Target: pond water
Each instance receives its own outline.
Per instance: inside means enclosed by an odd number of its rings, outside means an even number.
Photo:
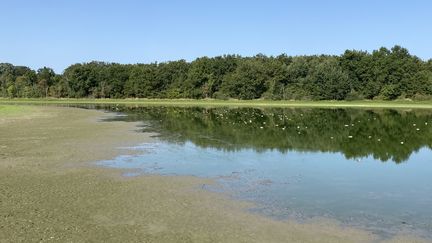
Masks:
[[[133,107],[115,106],[115,110],[127,115],[113,118],[114,120],[143,121],[142,131],[159,134],[154,142],[132,148],[144,152],[133,156],[120,156],[112,160],[98,162],[105,166],[132,169],[125,175],[136,176],[146,172],[167,175],[191,175],[216,179],[221,187],[204,185],[205,189],[229,191],[234,197],[255,202],[258,206],[253,210],[273,217],[303,220],[315,217],[333,218],[344,224],[369,230],[385,237],[404,231],[432,239],[432,112],[424,110],[372,110],[350,109],[269,109],[235,108]]]

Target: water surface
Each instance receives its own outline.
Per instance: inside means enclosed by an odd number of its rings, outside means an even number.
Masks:
[[[100,162],[106,166],[134,169],[127,175],[134,176],[143,173],[153,173],[167,175],[190,175],[213,178],[219,181],[223,190],[231,191],[235,197],[257,202],[256,211],[278,218],[292,218],[298,220],[320,217],[334,218],[345,224],[370,230],[385,237],[404,231],[426,237],[432,236],[432,117],[432,112],[419,110],[310,109],[196,108],[164,107],[121,107],[114,108],[128,115],[114,118],[129,121],[143,121],[143,131],[157,132],[159,135],[155,143],[144,144],[135,148],[144,152],[137,156],[119,156],[113,160]],[[210,190],[220,190],[220,188],[205,186]]]

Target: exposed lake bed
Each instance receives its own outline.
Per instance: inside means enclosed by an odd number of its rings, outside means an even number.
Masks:
[[[275,185],[280,185],[279,179],[255,176],[256,171],[275,166],[259,165],[260,162],[278,162],[278,156],[286,156],[283,151],[268,151],[269,148],[261,147],[256,151],[259,144],[272,145],[263,134],[239,133],[233,136],[232,129],[221,123],[226,130],[216,126],[213,130],[231,137],[248,136],[262,139],[249,140],[249,147],[245,151],[244,143],[227,139],[203,130],[182,120],[182,116],[176,115],[177,120],[159,116],[154,119],[143,119],[132,114],[114,119],[134,120],[140,123],[108,122],[95,122],[102,117],[113,120],[111,114],[68,108],[44,107],[44,114],[51,114],[59,119],[40,118],[4,125],[2,129],[2,145],[13,149],[7,151],[1,161],[3,166],[1,178],[5,197],[2,197],[2,240],[20,240],[40,238],[44,240],[80,240],[80,235],[88,239],[137,241],[144,239],[151,241],[170,241],[177,239],[201,241],[344,242],[379,241],[382,237],[327,219],[317,222],[297,223],[283,219],[277,220],[244,211],[257,208],[252,204],[227,198],[219,193],[208,192],[207,184],[212,191],[213,175],[221,177],[215,181],[236,187],[242,184],[242,177],[259,178],[252,184],[268,192],[270,196],[280,194],[280,190],[272,191]],[[149,153],[130,155],[131,151],[114,149],[136,146],[144,142],[144,146],[135,149],[154,152],[152,168],[158,174],[167,174],[172,176],[148,175],[149,170],[144,170],[146,176],[118,177],[119,171],[91,166],[92,161],[110,161],[117,156],[124,156],[131,165],[136,158],[140,164]],[[380,158],[391,158],[401,164],[392,163],[397,167],[407,162],[407,149],[398,154],[382,154]],[[305,173],[299,176],[294,172],[283,185],[295,184],[305,180]],[[415,241],[413,237],[404,238],[398,233],[384,239],[402,242]],[[156,120],[161,124],[161,120],[181,127],[163,127],[170,133],[164,134],[156,125]],[[245,194],[239,198],[259,202],[254,196],[268,198],[268,195],[252,192],[251,197]],[[231,158],[235,161],[244,157],[248,158],[240,167],[234,163],[227,163],[226,158]],[[196,121],[200,124],[203,120],[195,113],[186,111]],[[279,174],[285,175],[294,168],[281,167]],[[154,158],[161,159],[160,152],[172,159],[163,159],[155,165]],[[264,130],[269,121],[262,121],[256,130]],[[159,132],[158,139],[150,138],[148,132]],[[188,134],[187,143],[179,132],[184,131]],[[294,160],[291,165],[301,166],[301,161]],[[175,166],[184,168],[185,172],[179,173]],[[119,172],[137,173],[127,168]],[[137,129],[144,129],[147,133],[135,133]],[[424,148],[424,139],[419,142],[419,148]],[[60,147],[69,148],[59,155]],[[150,109],[142,114],[152,114]],[[200,168],[213,164],[212,168]],[[416,230],[407,233],[416,235]],[[225,146],[233,148],[224,151]],[[159,110],[154,113],[165,114]],[[308,154],[303,151],[300,155]]]

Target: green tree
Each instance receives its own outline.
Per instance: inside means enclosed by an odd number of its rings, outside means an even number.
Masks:
[[[49,87],[53,85],[56,74],[55,73],[51,68],[44,67],[40,69],[38,69],[37,74],[37,83],[39,91],[41,95],[47,97],[48,95]]]
[[[228,95],[229,97],[241,99],[253,99],[260,98],[265,91],[265,84],[268,78],[265,74],[264,66],[259,62],[253,59],[247,59],[240,62],[238,66],[234,72],[229,74],[225,76],[224,82],[221,88],[224,94]]]

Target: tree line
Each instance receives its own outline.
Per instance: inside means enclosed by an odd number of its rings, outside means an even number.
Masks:
[[[331,55],[289,56],[285,54],[277,56],[268,56],[260,54],[252,57],[244,57],[237,55],[226,55],[214,57],[202,57],[190,62],[184,60],[145,64],[125,64],[97,62],[74,64],[65,69],[62,74],[57,74],[50,68],[46,67],[36,70],[7,63],[0,63],[0,97],[16,97],[99,98],[182,98],[201,99],[205,98],[226,99],[232,98],[236,99],[313,100],[349,100],[376,99],[391,100],[400,98],[421,99],[432,99],[432,59],[425,61],[409,53],[408,49],[398,46],[389,49],[383,47],[372,52],[353,50],[347,50],[341,56]]]

